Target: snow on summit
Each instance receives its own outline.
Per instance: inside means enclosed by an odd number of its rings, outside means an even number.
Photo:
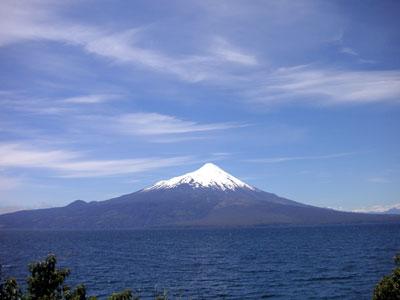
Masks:
[[[255,190],[255,188],[243,182],[237,178],[229,174],[214,164],[210,163],[206,163],[200,168],[192,172],[182,175],[183,176],[174,177],[168,180],[163,180],[158,182],[150,188],[144,190],[167,189],[171,189],[183,184],[188,184],[196,188],[215,188],[225,190],[234,190],[242,188],[248,189]]]

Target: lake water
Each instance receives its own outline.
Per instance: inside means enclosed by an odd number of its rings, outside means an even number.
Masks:
[[[345,225],[335,226],[273,227],[237,229],[188,229],[113,231],[0,231],[0,262],[3,266],[3,275],[13,275],[21,283],[26,279],[28,262],[44,258],[49,252],[56,253],[60,265],[71,269],[69,284],[85,283],[90,294],[104,297],[114,291],[130,288],[137,291],[145,299],[149,299],[157,291],[167,290],[170,298],[197,299],[370,299],[375,285],[380,278],[394,267],[392,258],[400,248],[400,225]]]

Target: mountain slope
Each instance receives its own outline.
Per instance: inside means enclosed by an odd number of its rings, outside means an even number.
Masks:
[[[311,224],[334,223],[381,222],[400,222],[400,216],[378,215],[341,212],[302,204],[255,188],[243,182],[212,164],[207,164],[193,172],[167,180],[161,181],[150,187],[137,192],[104,201],[86,203],[80,200],[74,202],[65,207],[15,212],[0,216],[0,228],[49,229],[114,229],[137,228],[172,226],[230,226],[276,224]]]

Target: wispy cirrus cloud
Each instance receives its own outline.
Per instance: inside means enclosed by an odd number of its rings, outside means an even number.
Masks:
[[[171,54],[159,48],[147,48],[141,42],[149,39],[149,33],[144,27],[130,28],[123,30],[116,30],[70,21],[61,17],[59,11],[62,6],[50,3],[4,1],[2,5],[3,9],[0,18],[0,46],[25,41],[52,41],[79,48],[87,53],[102,57],[115,63],[142,68],[158,73],[167,74],[188,82],[206,82],[212,85],[221,85],[235,92],[246,101],[268,106],[295,103],[318,105],[347,104],[361,104],[383,102],[398,102],[400,94],[400,70],[367,70],[359,71],[308,66],[269,69],[263,72],[253,67],[264,67],[256,56],[241,48],[236,46],[222,36],[208,38],[208,42],[203,48],[189,54]],[[360,58],[356,50],[343,45],[341,36],[337,42],[341,52],[354,56],[364,62],[371,62]],[[233,66],[243,67],[247,74],[238,74],[232,71]],[[92,103],[101,99],[87,98],[85,103]],[[80,99],[82,104],[85,99]]]
[[[18,92],[8,92],[2,96],[0,93],[0,103],[3,109],[9,111],[14,111],[42,115],[47,115],[62,114],[67,112],[71,109],[66,107],[56,100],[52,100],[41,98],[36,98],[28,97],[22,93]]]
[[[359,55],[356,51],[349,47],[341,47],[340,50],[341,53],[348,54],[354,56],[359,56]]]
[[[102,103],[115,100],[116,99],[121,97],[119,95],[111,94],[90,94],[88,95],[83,95],[71,97],[62,100],[63,103],[70,104],[95,104]]]
[[[105,93],[101,94],[84,94],[63,98],[59,97],[55,98],[43,98],[31,97],[19,92],[9,92],[3,95],[0,94],[0,103],[3,108],[9,109],[15,111],[28,113],[42,115],[65,115],[73,113],[78,113],[82,111],[82,107],[77,108],[76,105],[89,105],[100,104],[121,99],[123,97],[118,94],[109,94]]]
[[[166,158],[158,157],[154,157],[131,159],[105,160],[86,160],[71,162],[60,163],[57,167],[64,173],[60,177],[71,178],[94,177],[111,176],[127,174],[141,173],[166,167],[177,166],[189,163],[191,162],[192,157],[188,156],[179,156],[177,157],[170,157]]]
[[[58,8],[63,5],[57,5],[50,3],[4,1],[2,4],[3,12],[0,16],[0,46],[6,45],[23,41],[42,40],[55,41],[69,45],[81,47],[85,52],[106,58],[118,63],[144,67],[156,72],[174,75],[184,81],[195,82],[220,78],[225,73],[220,67],[232,64],[252,66],[256,64],[256,58],[237,49],[230,43],[224,39],[220,39],[217,45],[209,56],[199,53],[188,55],[169,55],[159,50],[150,49],[140,45],[141,38],[144,34],[144,29],[140,27],[117,31],[99,27],[81,24],[62,19],[58,13]]]
[[[171,56],[159,50],[147,49],[140,46],[141,37],[144,33],[141,27],[120,32],[107,34],[95,34],[89,39],[83,38],[76,41],[88,52],[97,55],[112,59],[118,63],[134,65],[140,67],[144,67],[156,72],[173,75],[184,81],[195,82],[218,80],[222,77],[229,76],[229,64],[235,64],[249,66],[254,66],[258,63],[255,57],[237,49],[232,45],[226,41],[213,49],[211,55],[197,54]]]
[[[152,112],[135,112],[132,113],[109,115],[83,114],[76,117],[76,122],[85,130],[89,130],[94,133],[99,132],[103,135],[116,136],[114,135],[134,136],[147,139],[145,140],[152,143],[172,143],[186,141],[206,139],[211,137],[213,133],[241,128],[250,126],[250,124],[235,122],[219,122],[213,123],[192,121],[194,120],[183,119],[176,116],[163,114]]]
[[[380,102],[400,102],[400,71],[396,70],[378,71],[359,71],[337,70],[326,68],[307,66],[296,66],[298,67],[283,68],[279,69],[271,74],[265,76],[265,80],[258,83],[258,87],[253,90],[248,89],[245,93],[253,102],[266,105],[277,105],[291,103],[300,103],[324,105],[349,104],[360,104]]]
[[[57,116],[62,118],[68,125],[68,131],[96,134],[109,134],[132,135],[152,138],[150,142],[165,143],[170,143],[191,140],[205,139],[205,136],[200,134],[246,127],[250,124],[235,122],[217,122],[213,123],[207,122],[204,123],[181,118],[171,115],[162,114],[154,112],[145,112],[119,113],[118,110],[111,112],[106,108],[100,106],[94,111],[90,105],[97,104],[102,104],[106,102],[125,99],[122,95],[116,94],[85,94],[72,97],[55,99],[45,98],[30,98],[18,93],[7,93],[7,97],[0,97],[0,104],[8,110],[20,112],[27,114]],[[27,128],[21,128],[15,124],[5,124],[3,130],[0,122],[0,131],[15,132],[25,132]]]
[[[246,160],[247,162],[260,163],[279,163],[292,161],[313,160],[321,160],[338,158],[350,156],[356,154],[353,152],[345,152],[343,153],[337,153],[325,155],[307,156],[294,156],[278,157],[264,158],[250,159]]]
[[[0,167],[5,169],[22,168],[27,169],[31,168],[48,170],[53,172],[53,176],[74,178],[77,177],[93,177],[112,176],[133,173],[139,173],[166,167],[175,166],[185,164],[190,162],[192,158],[188,156],[164,157],[153,157],[120,159],[96,160],[89,159],[83,154],[79,152],[60,150],[51,150],[34,148],[20,143],[2,143],[0,146]]]
[[[121,115],[115,118],[116,126],[121,132],[128,134],[148,136],[167,135],[181,134],[216,131],[237,128],[247,126],[246,124],[232,123],[198,123],[193,121],[183,120],[174,116],[156,113],[133,113]]]
[[[389,184],[398,181],[399,176],[400,172],[399,166],[397,166],[393,165],[391,168],[387,168],[370,175],[366,179],[368,182],[376,184]]]
[[[379,184],[384,183],[389,183],[392,181],[388,178],[383,176],[373,176],[375,177],[371,177],[367,179],[370,182]]]
[[[241,50],[234,46],[225,39],[221,37],[216,37],[213,44],[211,48],[211,52],[215,54],[222,59],[228,61],[244,65],[248,65],[252,66],[259,65],[256,57]]]
[[[2,143],[0,146],[0,167],[34,167],[38,168],[42,167],[49,166],[49,167],[58,165],[61,162],[69,161],[77,158],[79,155],[78,153],[61,150],[45,150],[47,151],[31,149],[30,147],[16,143]]]

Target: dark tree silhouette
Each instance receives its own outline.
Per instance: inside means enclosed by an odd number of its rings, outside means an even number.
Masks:
[[[4,283],[0,284],[0,299],[3,300],[19,300],[23,297],[21,291],[18,286],[17,281],[13,278],[8,278]]]
[[[126,290],[118,293],[114,293],[107,299],[110,300],[138,300],[139,298],[139,297],[135,295],[135,296],[133,295],[131,290]]]
[[[63,285],[66,278],[71,272],[67,269],[57,269],[56,266],[57,261],[54,255],[51,254],[43,261],[36,262],[29,265],[29,270],[31,275],[28,279],[28,300],[60,300],[64,298],[64,291],[65,287]]]
[[[383,278],[376,286],[374,291],[373,300],[400,300],[400,253],[395,256],[394,260],[397,267],[392,271],[392,273],[387,276],[383,277]]]
[[[51,254],[43,261],[35,262],[29,265],[29,269],[30,275],[27,280],[28,285],[26,293],[22,293],[15,278],[10,278],[3,282],[1,275],[1,264],[0,267],[0,300],[96,300],[96,297],[90,296],[92,297],[87,296],[86,288],[82,283],[72,290],[69,286],[64,283],[70,273],[69,269],[64,268],[60,269],[57,268],[57,260],[55,255]],[[123,290],[125,291],[114,293],[108,297],[108,300],[140,300],[139,296],[133,294],[131,290]],[[155,300],[167,300],[166,292],[162,295],[156,295]]]

